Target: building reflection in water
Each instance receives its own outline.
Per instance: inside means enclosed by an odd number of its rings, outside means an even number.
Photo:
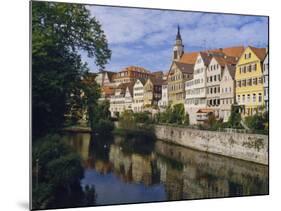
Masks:
[[[159,200],[174,200],[219,197],[253,195],[268,194],[268,167],[248,162],[196,151],[179,146],[172,145],[158,140],[150,153],[142,153],[124,149],[124,140],[120,137],[108,137],[104,138],[92,137],[85,132],[80,134],[70,134],[66,136],[69,142],[81,155],[85,170],[95,170],[101,178],[104,175],[112,174],[118,178],[124,186],[127,184],[142,184],[147,188],[151,188],[155,185],[160,184],[164,186],[165,197]],[[158,200],[152,197],[145,201],[153,201]],[[109,200],[108,205],[113,203]],[[128,201],[132,203],[138,201]],[[143,201],[140,198],[138,202]],[[114,183],[109,185],[114,186]],[[107,190],[110,191],[110,186]],[[164,191],[160,188],[159,191]]]

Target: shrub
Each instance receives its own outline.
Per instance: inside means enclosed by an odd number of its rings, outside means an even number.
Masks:
[[[151,117],[151,113],[146,111],[146,112],[133,113],[134,118],[136,123],[150,123],[152,122]]]
[[[113,132],[114,127],[114,123],[110,120],[107,120],[101,119],[96,126],[96,132],[99,134],[104,135],[109,134],[112,130]]]
[[[245,122],[247,126],[251,129],[256,130],[264,130],[265,128],[266,120],[264,116],[260,114],[256,114],[252,116],[250,116],[245,118]]]

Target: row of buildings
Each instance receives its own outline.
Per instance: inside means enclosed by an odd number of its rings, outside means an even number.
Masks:
[[[210,113],[214,113],[216,117],[227,121],[231,112],[231,106],[235,104],[240,105],[243,116],[248,116],[268,109],[268,52],[267,48],[258,48],[251,46],[246,47],[240,46],[207,50],[196,52],[184,52],[184,48],[179,27],[178,29],[175,44],[173,48],[173,56],[170,67],[168,71],[161,71],[151,72],[141,67],[131,66],[124,69],[119,72],[104,71],[97,74],[96,81],[102,86],[102,99],[106,98],[110,100],[110,110],[113,116],[126,110],[131,110],[135,112],[139,112],[147,110],[154,111],[162,111],[169,105],[173,106],[180,103],[184,104],[185,110],[189,115],[191,124],[196,124],[206,120]]]

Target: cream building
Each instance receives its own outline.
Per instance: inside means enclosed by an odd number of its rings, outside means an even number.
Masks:
[[[132,87],[132,84],[130,83],[124,83],[126,84],[121,84],[116,87],[115,92],[110,98],[110,107],[109,109],[111,113],[111,116],[117,116],[119,115],[126,110],[130,110],[132,106],[132,91],[130,91],[130,87]]]
[[[124,96],[125,106],[125,110],[132,110],[133,108],[132,109],[133,99],[133,87],[134,83],[129,83],[126,88],[125,94]]]
[[[264,95],[265,107],[268,112],[269,106],[269,87],[268,89],[269,85],[269,66],[268,51],[267,54],[264,60],[263,65],[263,75],[264,91]]]
[[[189,114],[190,124],[196,124],[197,122],[197,115],[198,115],[197,111],[200,109],[206,108],[207,107],[206,98],[206,72],[211,59],[210,55],[204,52],[199,52],[194,67],[193,79],[185,82],[185,112]]]
[[[146,81],[143,79],[137,79],[133,87],[133,100],[132,107],[134,112],[142,112],[144,109],[144,86]]]
[[[150,77],[146,82],[144,88],[144,107],[150,108],[148,107],[153,107],[157,106],[159,101],[161,98],[162,84],[163,82],[162,77],[154,78],[156,77]]]
[[[235,105],[235,66],[233,65],[226,65],[224,68],[221,79],[220,86],[220,113],[219,115],[221,119],[223,119],[224,122],[227,122],[230,116],[231,112],[231,108],[234,103]]]

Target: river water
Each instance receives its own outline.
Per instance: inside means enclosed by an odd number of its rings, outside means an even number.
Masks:
[[[129,141],[119,136],[111,137],[94,137],[87,133],[69,133],[65,135],[65,140],[81,155],[85,171],[84,178],[80,181],[83,188],[87,185],[94,186],[96,193],[96,205],[116,204],[176,200],[237,196],[260,195],[268,194],[268,167],[253,163],[225,157],[192,150],[184,147],[169,144],[159,140],[148,146],[132,146]]]

